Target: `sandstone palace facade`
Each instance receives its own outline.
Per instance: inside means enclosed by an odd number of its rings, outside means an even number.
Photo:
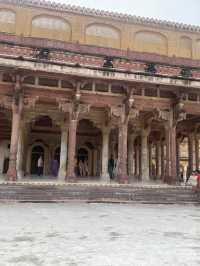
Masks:
[[[58,179],[63,181],[77,180],[79,173],[75,171],[80,161],[88,163],[88,175],[92,179],[97,177],[105,182],[109,180],[108,171],[108,162],[111,155],[116,163],[115,181],[126,184],[132,180],[161,180],[168,183],[175,183],[181,174],[190,173],[199,167],[200,99],[200,27],[149,19],[126,15],[35,0],[0,0],[0,174],[5,174],[9,180],[15,180],[36,175],[38,157],[42,156],[44,163],[43,173],[46,177],[51,174],[51,162],[55,157],[59,164]]]

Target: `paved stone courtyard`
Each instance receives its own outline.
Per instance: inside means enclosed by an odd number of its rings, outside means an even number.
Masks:
[[[63,266],[152,266],[158,265],[183,266],[195,266],[200,265],[199,251],[200,241],[200,214],[198,206],[188,205],[135,205],[101,204],[89,204],[72,203],[68,204],[0,204],[0,266],[24,266],[41,265],[48,266],[52,265]]]

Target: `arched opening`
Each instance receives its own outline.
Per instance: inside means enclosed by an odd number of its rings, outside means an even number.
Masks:
[[[31,174],[33,175],[37,175],[38,173],[38,161],[40,157],[41,156],[44,161],[44,149],[41,145],[37,145],[32,148],[31,157]],[[42,170],[42,175],[43,173],[43,168]]]
[[[47,115],[39,115],[41,116],[34,117],[30,123],[30,130],[28,136],[29,138],[27,142],[27,150],[26,173],[29,175],[34,175],[38,174],[37,170],[37,163],[40,153],[43,159],[43,169],[42,174],[47,177],[52,176],[52,163],[55,158],[59,167],[60,159],[60,139],[61,135],[59,125],[55,124],[51,117]]]
[[[84,119],[79,122],[77,133],[77,137],[76,158],[77,158],[76,171],[77,176],[83,177],[85,176],[96,177],[100,176],[101,162],[101,145],[102,141],[101,132],[98,128],[97,129],[91,121],[87,119]]]

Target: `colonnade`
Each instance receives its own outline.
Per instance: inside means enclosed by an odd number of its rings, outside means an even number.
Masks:
[[[134,132],[130,133],[128,129],[128,124],[122,123],[118,128],[118,136],[115,144],[118,146],[118,153],[114,156],[118,159],[117,166],[117,178],[118,182],[125,183],[129,182],[130,178],[136,178],[147,182],[150,178],[162,179],[167,182],[172,182],[177,176],[177,163],[176,129],[166,130],[164,140],[160,141],[156,140],[154,144],[156,148],[155,169],[152,166],[152,144],[149,140],[150,129],[142,129],[139,133]],[[60,158],[60,165],[58,177],[61,181],[68,180],[75,180],[76,178],[74,170],[76,162],[76,138],[78,119],[73,119],[73,120],[65,122],[61,125]],[[7,174],[12,181],[23,177],[24,168],[24,164],[23,160],[24,156],[24,144],[27,140],[27,128],[22,125],[23,118],[21,113],[17,112],[16,116],[16,109],[12,109],[15,113],[13,116],[13,123],[11,136],[10,159],[9,168]],[[110,143],[110,137],[111,127],[101,127],[102,137],[102,162],[101,160],[102,169],[101,173],[102,181],[109,182],[108,165],[108,161],[111,153],[113,143]],[[190,165],[194,164],[193,159],[193,151],[190,143],[190,157],[189,156]],[[198,149],[195,149],[197,154]],[[191,137],[189,137],[190,141],[191,142]],[[197,158],[195,162],[197,163]]]

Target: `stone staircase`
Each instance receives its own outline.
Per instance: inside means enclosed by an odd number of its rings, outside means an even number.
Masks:
[[[190,187],[172,186],[142,186],[120,185],[105,185],[97,184],[99,185],[81,184],[70,184],[26,183],[2,183],[0,186],[0,202],[64,202],[73,201],[96,202],[125,203],[134,203],[157,204],[173,204],[200,203],[200,192],[195,190]]]

